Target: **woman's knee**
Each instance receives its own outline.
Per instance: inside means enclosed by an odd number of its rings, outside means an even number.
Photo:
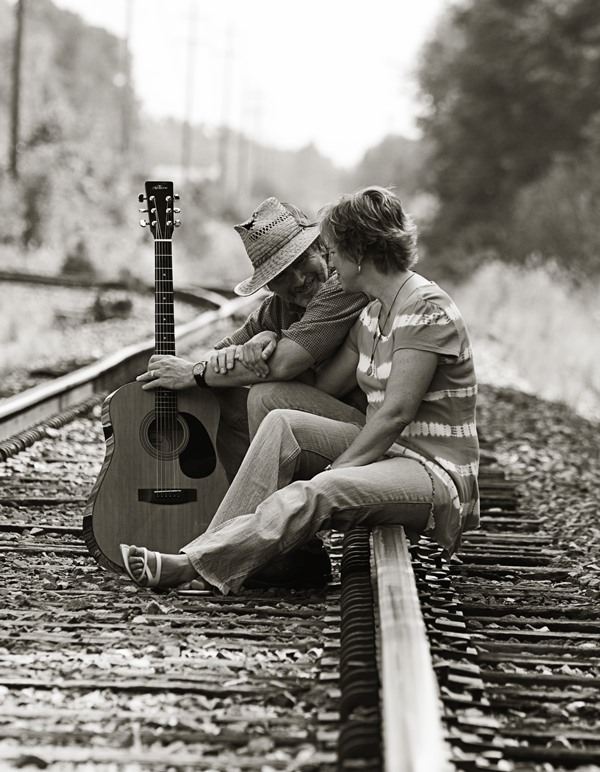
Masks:
[[[265,435],[273,438],[281,434],[290,432],[293,422],[293,416],[291,415],[294,411],[281,408],[275,408],[267,413],[261,422],[256,432],[264,437]]]

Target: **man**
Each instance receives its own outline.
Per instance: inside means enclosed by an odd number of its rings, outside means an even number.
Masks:
[[[337,276],[329,268],[325,249],[320,242],[318,225],[309,223],[304,214],[290,204],[282,204],[273,197],[262,202],[249,220],[235,226],[254,268],[253,275],[235,287],[237,295],[248,296],[265,287],[272,292],[235,332],[221,340],[197,364],[178,357],[154,355],[150,358],[147,372],[138,377],[145,389],[166,388],[177,390],[192,388],[210,388],[220,401],[221,417],[217,441],[219,457],[230,483],[235,475],[264,413],[264,400],[252,398],[252,385],[275,381],[278,385],[269,391],[273,406],[300,409],[312,412],[314,406],[300,403],[293,387],[286,387],[285,382],[301,379],[306,372],[328,359],[340,346],[367,300],[365,294],[344,294]],[[363,413],[367,405],[359,403]]]
[[[261,203],[248,221],[234,227],[240,236],[253,267],[253,275],[235,287],[236,294],[248,296],[266,287],[271,293],[234,333],[219,342],[197,363],[178,357],[156,355],[150,358],[147,372],[138,377],[145,389],[166,388],[175,390],[210,388],[218,399],[221,415],[217,438],[217,452],[229,482],[233,480],[260,422],[268,410],[276,407],[296,409],[330,415],[311,397],[310,404],[297,384],[307,372],[323,363],[339,348],[368,299],[364,294],[345,294],[336,275],[328,265],[326,250],[319,237],[319,225],[309,222],[304,214],[294,206],[270,198]],[[355,391],[347,400],[364,413],[367,405],[362,392]],[[286,561],[295,560],[292,554]]]

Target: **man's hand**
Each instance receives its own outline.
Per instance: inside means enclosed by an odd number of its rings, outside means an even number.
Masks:
[[[153,390],[157,388],[165,388],[173,390],[181,390],[189,388],[195,385],[193,370],[194,363],[178,357],[167,355],[154,355],[149,360],[148,371],[138,376],[135,380],[143,382],[143,390]]]

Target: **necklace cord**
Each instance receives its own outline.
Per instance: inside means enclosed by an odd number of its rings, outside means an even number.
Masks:
[[[369,376],[373,374],[373,366],[375,353],[377,346],[383,335],[383,330],[388,321],[396,301],[402,289],[405,285],[412,277],[415,273],[411,273],[402,283],[396,293],[393,299],[382,326],[379,323],[379,318],[381,311],[381,307],[377,319],[377,327],[373,336],[373,346],[368,367],[366,372]]]

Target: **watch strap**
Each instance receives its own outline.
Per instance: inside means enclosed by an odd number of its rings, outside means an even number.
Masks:
[[[208,365],[208,362],[204,361],[198,363],[194,365],[193,374],[195,380],[198,387],[204,389],[208,388],[205,378]]]

